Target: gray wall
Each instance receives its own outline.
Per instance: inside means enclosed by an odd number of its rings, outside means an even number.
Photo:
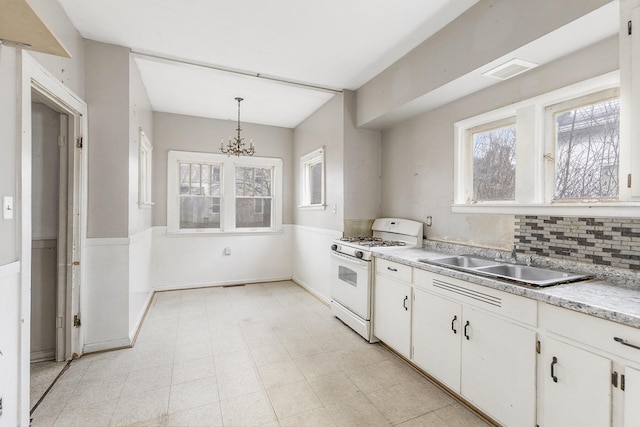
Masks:
[[[89,106],[88,175],[88,237],[127,237],[129,230],[128,219],[129,185],[129,139],[130,135],[129,122],[129,52],[127,48],[86,40],[85,47],[86,91],[85,100]]]
[[[325,200],[328,208],[321,210],[307,210],[296,208],[294,214],[294,223],[298,225],[309,226],[332,230],[343,231],[344,222],[344,179],[343,175],[344,157],[344,99],[341,93],[332,98],[302,123],[294,131],[294,147],[293,151],[294,165],[294,177],[296,184],[294,190],[295,205],[300,205],[300,180],[299,161],[300,157],[323,146],[325,147]],[[336,213],[332,213],[334,204],[336,208]]]
[[[450,240],[482,246],[508,248],[514,239],[514,217],[510,215],[454,214],[450,212],[453,199],[454,122],[541,94],[614,70],[618,68],[618,38],[615,36],[522,75],[481,91],[395,126],[382,133],[382,215],[406,217],[422,220],[428,215],[433,216],[433,226],[426,229],[429,238]]]
[[[153,188],[152,192],[155,205],[153,209],[153,226],[165,226],[167,211],[166,201],[167,197],[167,156],[169,150],[176,150],[219,153],[220,138],[226,139],[233,134],[237,126],[237,122],[155,112],[153,116],[154,129],[153,134]],[[255,156],[281,158],[283,162],[283,224],[292,223],[293,198],[292,155],[293,133],[291,129],[247,123],[242,123],[242,131],[244,137],[253,139],[256,147],[256,152]]]

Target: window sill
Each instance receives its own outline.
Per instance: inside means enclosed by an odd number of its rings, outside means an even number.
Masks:
[[[326,210],[326,205],[324,204],[320,205],[298,205],[297,207],[302,210]]]
[[[478,204],[454,204],[451,208],[452,213],[487,214],[533,215],[578,216],[619,217],[636,217],[640,216],[640,203],[636,202],[604,202],[596,204],[564,203],[542,204],[490,204],[486,203]]]

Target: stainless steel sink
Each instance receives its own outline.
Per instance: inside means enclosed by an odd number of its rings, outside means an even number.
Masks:
[[[480,275],[513,281],[533,286],[542,287],[588,279],[590,276],[569,273],[524,265],[520,265],[491,260],[467,255],[460,255],[437,258],[423,259],[418,260],[421,262],[454,269]]]
[[[582,280],[588,278],[588,276],[569,273],[523,265],[505,264],[476,268],[476,272],[487,275],[516,281],[531,285],[542,287]]]
[[[498,262],[481,258],[464,255],[455,256],[427,259],[420,259],[419,261],[421,262],[444,266],[455,267],[463,269],[470,269],[480,267],[501,265]]]

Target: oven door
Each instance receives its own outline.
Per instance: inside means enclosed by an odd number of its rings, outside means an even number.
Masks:
[[[370,320],[371,316],[370,300],[371,292],[371,262],[359,259],[332,251],[331,298],[360,317],[365,320]]]

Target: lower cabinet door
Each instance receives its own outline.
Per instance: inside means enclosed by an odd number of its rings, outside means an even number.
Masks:
[[[625,371],[624,409],[624,427],[635,427],[640,426],[640,371],[626,366]]]
[[[374,290],[374,335],[388,345],[404,356],[410,358],[411,321],[412,289],[410,285],[395,280],[382,275],[376,275]]]
[[[455,392],[460,392],[460,340],[462,336],[462,305],[418,289],[414,289],[413,320],[413,361],[422,368]]]
[[[540,377],[539,423],[540,427],[593,426],[611,426],[611,360],[552,338],[547,338],[543,340],[540,362],[541,379]]]
[[[463,310],[461,371],[461,394],[471,402],[505,426],[536,426],[536,332],[481,311],[464,306]],[[569,426],[582,424],[565,424]]]

